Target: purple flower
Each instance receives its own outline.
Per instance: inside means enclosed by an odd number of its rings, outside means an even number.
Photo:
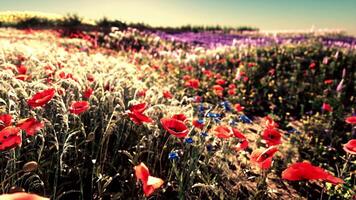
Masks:
[[[342,79],[338,85],[336,89],[337,92],[341,92],[342,88],[343,90],[343,85],[344,79]]]
[[[344,68],[342,72],[342,78],[344,79],[346,75],[346,69]]]

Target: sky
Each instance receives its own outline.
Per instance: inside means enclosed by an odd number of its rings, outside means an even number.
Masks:
[[[75,13],[80,16],[92,19],[99,19],[105,16],[111,19],[116,19],[128,22],[141,22],[149,24],[153,26],[178,26],[190,24],[195,25],[247,26],[251,26],[259,28],[262,30],[300,30],[309,29],[313,26],[320,28],[341,29],[346,31],[351,34],[356,35],[356,0],[0,0],[0,11],[36,11],[60,14]]]

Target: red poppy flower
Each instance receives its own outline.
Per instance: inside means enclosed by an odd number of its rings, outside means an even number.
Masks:
[[[241,62],[240,61],[240,59],[238,59],[230,58],[229,61],[233,64]]]
[[[185,82],[185,86],[190,88],[197,89],[198,89],[200,84],[199,80],[195,79],[191,79]]]
[[[131,112],[135,112],[133,111],[137,112],[142,113],[146,110],[147,106],[147,104],[145,103],[138,103],[140,104],[136,104],[129,107],[129,109]]]
[[[244,82],[247,82],[249,79],[246,75],[243,79]]]
[[[236,93],[235,89],[229,89],[228,92],[229,96],[230,94],[231,96],[236,94]]]
[[[352,124],[356,124],[356,116],[350,116],[346,118],[345,121],[347,123]]]
[[[235,110],[238,112],[240,112],[244,110],[245,108],[246,107],[242,106],[238,103],[234,105]]]
[[[232,83],[230,84],[229,84],[228,88],[231,89],[235,89],[236,87],[236,85]]]
[[[24,62],[26,59],[23,55],[18,55],[17,58],[20,63]]]
[[[194,102],[197,103],[201,102],[202,101],[202,97],[200,96],[195,96],[194,98]]]
[[[214,85],[213,88],[215,91],[223,91],[224,89],[222,86],[218,85]]]
[[[172,116],[172,119],[174,119],[184,122],[188,119],[187,118],[184,114],[176,114]]]
[[[279,127],[278,123],[275,122],[270,116],[267,116],[263,118],[266,120],[266,127],[269,128],[273,128],[271,129],[275,128],[278,128]]]
[[[187,81],[191,79],[191,76],[189,75],[184,75],[183,78],[184,81]]]
[[[245,140],[246,138],[238,129],[234,128],[232,128],[233,135],[237,138],[242,139],[240,140]]]
[[[321,179],[336,185],[344,182],[342,179],[335,177],[331,174],[323,169],[317,166],[313,166],[311,163],[307,162],[299,162],[291,165],[286,169],[282,172],[282,179],[285,179],[290,181],[309,180],[316,180]]]
[[[65,94],[65,90],[61,87],[59,87],[58,89],[57,87],[57,92],[58,94],[63,96]]]
[[[221,74],[220,73],[216,73],[214,76],[214,78],[219,79],[221,78]]]
[[[137,180],[142,180],[143,182],[147,182],[148,178],[149,174],[150,175],[149,171],[147,167],[144,163],[141,162],[140,164],[134,167],[135,173],[135,177],[136,175]]]
[[[143,122],[150,123],[152,122],[152,119],[142,113],[146,110],[147,104],[145,103],[141,103],[139,104],[138,104],[130,106],[129,110],[128,115],[133,122],[138,125],[141,125]]]
[[[197,119],[196,119],[192,121],[193,126],[199,129],[203,129],[204,127],[204,123],[201,122]]]
[[[253,67],[257,65],[258,64],[250,62],[249,64],[248,62],[248,67]]]
[[[51,75],[52,76],[55,70],[52,66],[48,65],[47,64],[44,68],[45,71],[47,75]]]
[[[0,131],[0,150],[6,150],[19,146],[21,146],[22,140],[22,138],[20,130],[18,127],[9,126]]]
[[[83,97],[87,99],[89,99],[93,92],[93,89],[89,87],[83,92]]]
[[[332,106],[331,108],[330,104],[327,103],[323,103],[322,108],[322,110],[324,110],[328,112],[332,112]]]
[[[27,81],[31,79],[31,76],[30,75],[20,74],[14,77],[17,79],[23,81]]]
[[[272,157],[278,150],[278,147],[274,146],[273,146],[271,147],[270,147],[265,150],[257,157],[256,162],[263,162],[267,159]]]
[[[249,144],[246,138],[238,129],[234,128],[232,128],[233,135],[240,140],[240,143],[232,148],[236,151],[238,151],[243,150],[247,148]]]
[[[12,116],[8,114],[4,114],[0,115],[0,131],[6,127],[11,125],[13,122]]]
[[[139,91],[138,91],[136,95],[139,97],[145,97],[146,95],[147,89],[143,89]]]
[[[4,194],[0,195],[0,200],[49,200],[49,198],[42,197],[35,194],[31,194],[23,192],[15,192],[17,193],[8,194]]]
[[[218,85],[214,85],[213,88],[214,95],[215,94],[220,97],[224,95],[223,94],[224,88],[222,86]]]
[[[274,146],[280,144],[281,144],[281,135],[279,131],[275,129],[271,128],[267,128],[263,131],[262,136],[262,137],[266,142],[268,146]]]
[[[200,65],[205,65],[206,61],[205,59],[200,59],[199,62]]]
[[[62,72],[59,73],[59,77],[62,79],[71,79],[77,82],[78,81],[77,78],[74,77],[72,73],[66,73],[62,71]]]
[[[52,99],[55,93],[55,89],[52,88],[52,89],[43,90],[43,91],[37,93],[31,98],[27,101],[28,105],[32,108],[33,108],[45,105],[47,103]]]
[[[59,77],[62,79],[66,79],[72,75],[69,75],[62,71],[62,72],[59,73]]]
[[[173,97],[173,96],[170,91],[163,91],[163,97],[167,99],[172,99]]]
[[[140,164],[134,167],[135,173],[136,178],[142,182],[143,186],[143,190],[145,194],[146,197],[150,196],[154,191],[162,186],[164,182],[162,179],[155,177],[151,176],[149,170],[145,164],[141,162]]]
[[[333,82],[333,80],[331,79],[327,79],[329,80],[324,80],[324,84],[332,84]]]
[[[225,139],[230,138],[233,134],[230,128],[226,126],[221,125],[219,126],[214,129],[215,135],[217,137],[221,139]]]
[[[203,74],[210,78],[214,75],[212,71],[208,70],[203,70],[203,72],[202,70]]]
[[[152,65],[151,68],[155,70],[159,70],[161,68],[157,65]]]
[[[224,64],[227,62],[225,58],[223,58],[219,60],[219,63]]]
[[[254,164],[258,166],[259,168],[264,169],[269,169],[271,166],[272,162],[272,158],[274,154],[278,151],[278,148],[276,146],[272,146],[267,149],[257,149],[252,152],[250,159],[252,164]]]
[[[36,120],[35,118],[26,118],[21,120],[17,123],[17,127],[25,131],[27,136],[32,136],[34,135],[40,130],[44,127],[44,123]]]
[[[344,143],[343,149],[348,153],[352,154],[356,154],[356,139],[352,139],[349,141],[345,144]]]
[[[216,84],[221,85],[223,85],[227,82],[223,79],[217,79],[216,82]]]
[[[194,67],[193,69],[193,66],[189,66],[191,65],[187,66],[184,68],[186,71],[193,71]]]
[[[53,82],[53,78],[49,77],[45,79],[44,82],[48,84],[52,83]]]
[[[269,75],[272,76],[274,75],[276,70],[274,69],[270,69],[268,72]]]
[[[310,69],[314,69],[316,66],[316,65],[313,61],[309,66]]]
[[[134,111],[132,111],[128,113],[128,115],[133,122],[137,125],[141,125],[143,122],[147,123],[151,123],[152,121],[152,119],[140,112]]]
[[[17,70],[18,74],[23,75],[25,75],[27,72],[27,67],[23,66],[25,65],[19,65],[21,66],[17,67]]]
[[[110,92],[114,91],[114,87],[111,86],[110,82],[106,82],[104,85],[104,90],[106,91],[110,91]]]
[[[231,147],[234,149],[232,150],[238,151],[246,149],[249,145],[248,141],[246,140],[242,140],[238,145]]]
[[[70,113],[72,113],[78,115],[83,112],[84,112],[89,109],[89,102],[85,101],[73,101],[71,104],[71,105],[69,109]]]
[[[176,119],[168,118],[162,118],[160,121],[164,129],[168,131],[171,134],[179,138],[185,138],[189,131],[186,125],[182,122]]]
[[[87,74],[87,79],[89,82],[93,82],[95,80],[94,75],[90,74]]]

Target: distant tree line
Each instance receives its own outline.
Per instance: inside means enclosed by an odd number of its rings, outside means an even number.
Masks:
[[[2,19],[0,18],[0,26],[3,27],[14,27],[22,29],[33,28],[45,28],[64,27],[74,27],[84,25],[88,25],[83,23],[83,18],[80,17],[76,14],[68,14],[62,19],[55,20],[42,17],[37,17],[37,16],[25,18],[18,21],[11,22],[7,22],[1,21]]]
[[[72,30],[77,29],[99,29],[103,31],[109,31],[111,27],[118,27],[121,31],[129,27],[135,28],[139,30],[162,31],[170,33],[185,32],[217,31],[225,31],[223,32],[236,31],[240,32],[247,31],[257,31],[260,29],[253,27],[248,26],[232,27],[225,27],[217,25],[215,26],[186,25],[178,27],[154,27],[147,24],[141,23],[126,23],[119,20],[111,20],[106,17],[104,17],[96,22],[95,24],[88,24],[83,22],[83,18],[76,14],[68,14],[62,19],[55,20],[42,17],[32,17],[26,18],[16,22],[4,22],[0,20],[0,27],[15,27],[21,29],[26,29],[30,28],[34,29],[53,28],[63,28]]]

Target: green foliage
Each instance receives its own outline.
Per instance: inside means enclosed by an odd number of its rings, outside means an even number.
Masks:
[[[39,28],[55,26],[55,22],[51,22],[50,20],[43,18],[36,17],[33,17],[19,21],[16,25],[17,28]]]
[[[60,25],[66,28],[76,28],[81,25],[82,25],[83,18],[76,14],[70,14],[70,13],[66,15],[61,22]]]
[[[127,24],[121,21],[117,20],[109,20],[109,19],[105,17],[101,19],[96,22],[96,25],[101,28],[107,28],[116,27],[120,29],[121,30],[122,30],[127,28]]]

